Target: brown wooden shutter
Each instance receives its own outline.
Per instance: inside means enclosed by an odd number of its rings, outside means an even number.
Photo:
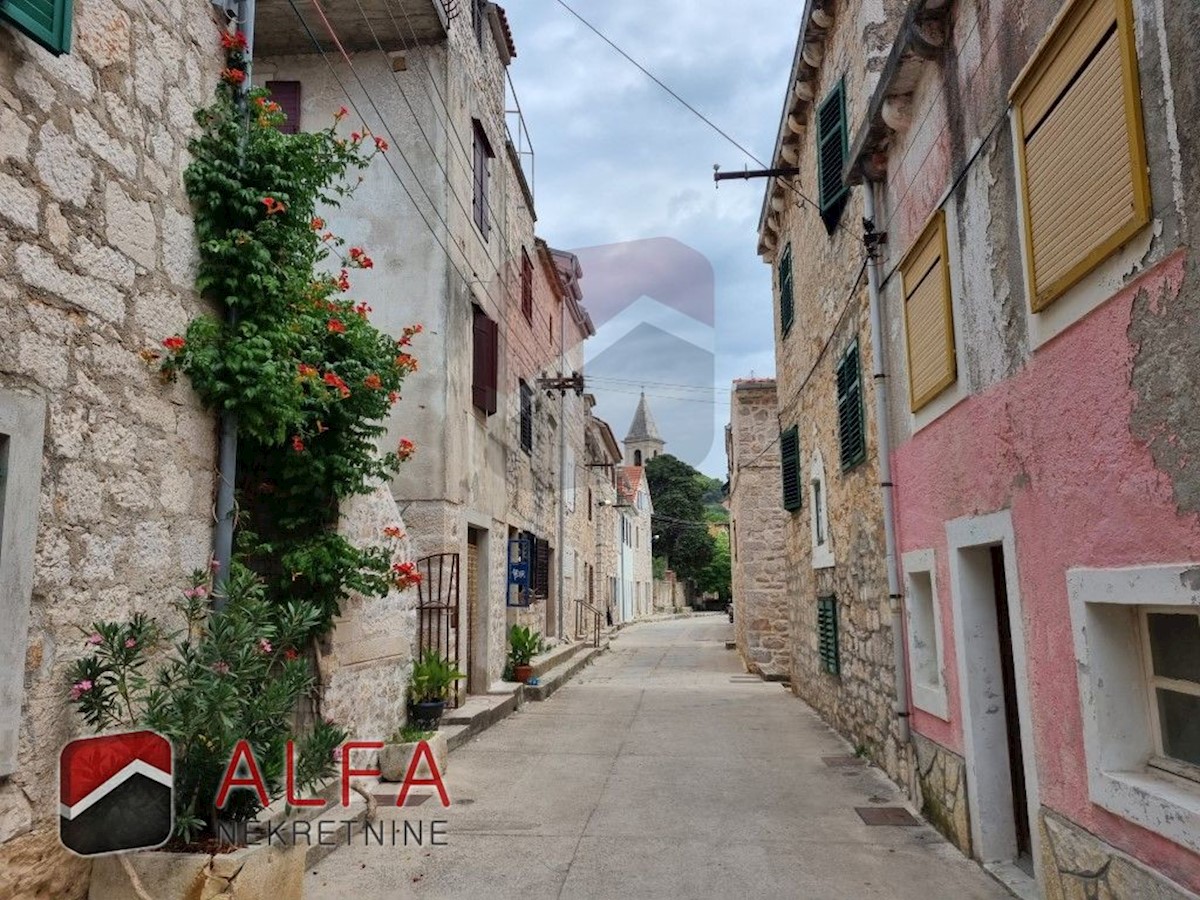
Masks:
[[[938,210],[900,264],[903,285],[911,409],[916,412],[956,380],[956,361],[944,211]]]
[[[1017,111],[1018,146],[1025,203],[1026,266],[1033,312],[1044,309],[1149,221],[1149,197],[1130,0],[1074,0],[1019,78],[1011,94]]]
[[[534,569],[535,593],[544,598],[548,598],[550,591],[550,546],[548,541],[543,539],[537,539],[535,549]]]
[[[521,304],[522,312],[527,321],[532,325],[533,317],[533,263],[526,249],[522,247],[521,292]]]
[[[479,306],[473,306],[473,362],[472,401],[474,406],[488,415],[494,414],[498,407],[498,325],[487,316]]]
[[[268,81],[265,86],[270,95],[271,99],[280,105],[286,118],[279,129],[282,133],[291,134],[299,132],[301,123],[301,81]]]

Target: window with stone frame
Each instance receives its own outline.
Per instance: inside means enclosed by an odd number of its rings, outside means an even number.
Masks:
[[[534,300],[533,291],[533,279],[534,273],[533,264],[527,250],[523,246],[522,251],[521,274],[521,311],[527,322],[532,325],[533,321]]]
[[[817,165],[820,215],[830,236],[836,230],[841,214],[846,204],[849,189],[843,178],[843,171],[848,153],[848,138],[845,87],[844,80],[840,80],[828,93],[819,106],[816,116]]]
[[[520,403],[520,421],[519,428],[521,448],[527,453],[533,453],[533,389],[522,379],[519,383]]]
[[[499,324],[488,317],[481,307],[473,305],[473,350],[472,395],[473,405],[486,415],[495,414],[498,408],[499,365]]]
[[[1150,765],[1200,782],[1200,610],[1165,607],[1142,607],[1140,612],[1149,703],[1157,755],[1151,758]]]
[[[490,179],[490,161],[495,155],[482,122],[473,118],[473,220],[485,242],[490,234],[490,201],[489,197]]]
[[[269,81],[265,83],[265,87],[273,101],[279,104],[285,117],[284,121],[279,125],[279,132],[287,134],[297,134],[301,128],[301,81],[292,81]]]

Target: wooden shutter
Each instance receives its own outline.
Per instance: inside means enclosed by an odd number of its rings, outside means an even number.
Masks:
[[[526,249],[522,247],[521,290],[521,304],[522,312],[527,321],[532,325],[533,317],[533,264]]]
[[[473,306],[473,362],[472,401],[474,406],[489,416],[494,414],[498,407],[498,325],[487,316],[479,306]]]
[[[794,426],[780,434],[782,492],[783,508],[789,511],[799,510],[802,506],[803,491],[801,487],[798,427]]]
[[[522,449],[531,453],[533,448],[533,411],[532,390],[526,382],[520,381],[520,441]]]
[[[55,55],[62,55],[70,51],[72,31],[72,0],[0,0],[0,19],[7,19],[34,40]]]
[[[535,544],[534,557],[534,593],[543,598],[549,598],[550,589],[550,545],[546,539],[537,539]]]
[[[821,103],[817,115],[818,173],[820,212],[828,229],[832,231],[839,216],[847,190],[842,175],[848,148],[846,129],[844,82],[839,82]]]
[[[473,146],[473,213],[475,224],[486,241],[490,230],[490,208],[488,195],[489,187],[489,167],[488,162],[494,155],[482,123],[476,118],[473,122],[474,141]]]
[[[944,211],[938,210],[900,264],[905,304],[905,322],[911,409],[916,412],[956,380],[956,362],[945,219]]]
[[[836,372],[838,403],[839,436],[842,468],[845,471],[865,459],[865,436],[861,387],[859,350],[857,339],[849,347],[838,364]]]
[[[1032,311],[1041,311],[1149,222],[1149,191],[1130,0],[1074,0],[1018,79],[1010,95],[1014,102],[1026,242],[1026,271]]]
[[[840,659],[837,608],[835,596],[818,597],[817,604],[818,619],[817,624],[818,651],[821,669],[830,674],[836,675],[840,674]]]
[[[787,335],[794,321],[794,290],[792,244],[788,243],[780,259],[778,276],[780,297],[780,315],[782,334]]]
[[[270,95],[271,99],[280,105],[285,116],[285,120],[279,129],[282,133],[293,134],[300,131],[301,115],[301,81],[267,81],[265,86]]]

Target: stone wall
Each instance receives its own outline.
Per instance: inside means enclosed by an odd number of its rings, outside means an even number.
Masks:
[[[786,546],[793,689],[853,744],[902,784],[907,782],[907,764],[893,710],[895,687],[874,410],[873,358],[868,323],[862,235],[863,201],[861,191],[851,191],[835,224],[828,228],[813,205],[786,188],[771,214],[779,224],[777,251],[767,257],[775,266],[788,242],[793,250],[795,317],[785,334],[779,312],[779,293],[774,298],[780,428],[799,427],[803,507],[787,517]],[[845,90],[847,123],[860,120],[903,14],[900,3],[855,2],[822,12],[823,27],[812,26],[806,57],[816,62],[815,73],[803,62],[814,100],[803,110],[802,137],[796,144],[800,188],[806,195],[818,185],[815,108],[840,84]],[[866,457],[861,463],[841,465],[835,366],[855,340],[859,348]],[[840,674],[829,674],[821,670],[817,647],[817,597],[836,597],[839,634]],[[823,463],[828,538],[825,559],[814,559],[812,535],[813,496],[810,485],[811,465],[819,458]]]
[[[0,322],[0,389],[39,398],[46,406],[44,455],[40,475],[34,578],[29,602],[29,628],[17,641],[27,649],[17,771],[0,781],[0,897],[74,897],[86,892],[87,864],[59,848],[57,837],[57,758],[63,743],[88,731],[66,705],[65,668],[83,649],[76,627],[97,618],[124,619],[138,610],[169,620],[163,608],[193,568],[204,568],[210,555],[215,424],[184,383],[165,384],[137,357],[206,309],[192,290],[196,252],[190,210],[181,182],[195,108],[209,101],[222,61],[212,5],[198,0],[147,3],[82,0],[75,4],[72,52],[56,58],[6,25],[0,25]]]
[[[730,494],[732,583],[735,641],[747,670],[768,677],[786,677],[790,671],[790,657],[787,580],[784,547],[788,515],[782,507],[782,486],[780,473],[779,426],[775,380],[769,379],[735,381],[731,397],[731,421],[727,435]]]
[[[917,792],[913,800],[922,815],[967,856],[972,856],[972,849],[965,763],[962,757],[914,731],[912,735],[915,757],[914,763]]]
[[[1197,895],[1168,880],[1060,815],[1043,808],[1038,819],[1041,836],[1041,872],[1045,900],[1073,900],[1077,898],[1111,898],[1115,900],[1196,900]]]

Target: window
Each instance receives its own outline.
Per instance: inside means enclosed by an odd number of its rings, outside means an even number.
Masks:
[[[938,210],[901,262],[911,411],[917,412],[956,380],[956,358],[945,218],[944,211]]]
[[[473,366],[472,397],[473,405],[486,415],[492,415],[497,411],[498,405],[497,400],[498,394],[499,328],[497,323],[490,319],[478,305],[473,305]]]
[[[1200,718],[1200,636],[1195,581],[1200,562],[1193,561],[1175,565],[1144,565],[1113,569],[1070,569],[1066,575],[1084,741],[1089,799],[1105,810],[1200,853]]]
[[[932,549],[907,552],[902,558],[906,582],[905,608],[907,619],[907,634],[913,705],[948,722],[948,702],[942,674],[943,660],[940,632],[940,611],[937,605],[935,555]]]
[[[846,471],[864,460],[866,454],[859,351],[858,343],[856,339],[847,349],[838,363],[836,370],[839,436],[842,470]]]
[[[835,564],[832,544],[828,524],[828,495],[823,457],[819,448],[815,448],[812,455],[809,475],[812,494],[811,532],[812,554],[811,560],[813,569],[823,569],[832,568]]]
[[[802,507],[802,491],[800,477],[800,456],[798,426],[793,426],[780,434],[780,448],[782,491],[782,499],[784,510],[795,511]]]
[[[642,466],[643,462],[643,456],[641,450],[635,450],[634,455],[634,466]]]
[[[527,322],[532,325],[533,319],[533,263],[526,249],[522,247],[521,280],[521,310]]]
[[[490,225],[489,183],[490,179],[489,162],[495,156],[482,123],[477,119],[473,119],[474,140],[473,145],[473,216],[475,224],[486,242],[489,235]]]
[[[29,616],[32,592],[41,476],[45,402],[27,394],[0,389],[0,779],[16,771],[24,685]]]
[[[264,85],[272,100],[281,106],[285,119],[278,129],[283,133],[294,134],[300,132],[301,116],[301,81],[268,81]]]
[[[778,267],[778,281],[781,330],[784,337],[788,334],[794,321],[794,299],[792,245],[788,243],[781,256]]]
[[[7,20],[55,55],[61,55],[69,52],[71,44],[72,20],[72,0],[5,0],[0,6],[0,20]]]
[[[588,508],[588,521],[592,521],[594,512],[593,496],[592,489],[588,488],[587,492]]]
[[[822,102],[818,109],[816,131],[820,214],[830,235],[835,230],[846,200],[848,189],[843,180],[843,171],[848,151],[844,81],[839,81]]]
[[[840,675],[840,662],[837,607],[836,598],[831,595],[818,597],[817,604],[818,620],[817,625],[818,653],[821,670],[831,675]]]
[[[1146,682],[1150,692],[1149,703],[1153,719],[1157,756],[1151,764],[1200,781],[1200,611],[1163,608],[1142,608],[1142,632],[1145,643]]]
[[[1038,313],[1149,222],[1150,201],[1130,0],[1071,0],[1056,29],[1045,39],[1011,90],[1023,211],[1026,274],[1031,310]]]
[[[519,427],[521,448],[527,453],[532,453],[533,447],[533,391],[525,381],[521,380],[519,384],[520,400],[520,423]]]

